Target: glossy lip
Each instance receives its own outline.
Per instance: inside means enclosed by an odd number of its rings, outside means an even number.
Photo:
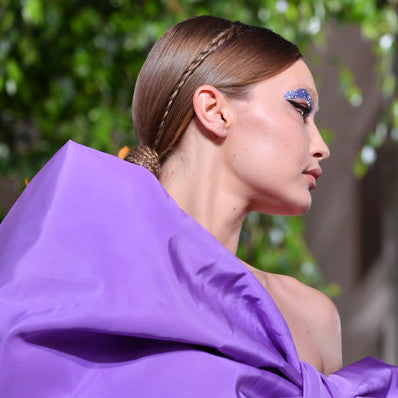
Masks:
[[[321,176],[322,172],[323,171],[319,168],[315,168],[313,169],[304,171],[303,174],[308,175],[310,179],[310,185],[309,189],[312,190],[316,188],[316,180]]]

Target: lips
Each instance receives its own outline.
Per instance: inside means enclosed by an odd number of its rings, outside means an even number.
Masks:
[[[309,181],[309,189],[311,190],[315,189],[316,185],[316,180],[321,176],[322,172],[323,171],[319,168],[315,168],[310,170],[306,170],[302,173],[306,175]]]

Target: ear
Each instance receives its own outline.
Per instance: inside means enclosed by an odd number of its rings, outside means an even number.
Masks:
[[[226,101],[222,93],[213,86],[209,85],[204,85],[197,88],[193,97],[193,106],[196,117],[207,130],[212,133],[221,138],[225,138],[227,134],[229,125],[229,120]]]

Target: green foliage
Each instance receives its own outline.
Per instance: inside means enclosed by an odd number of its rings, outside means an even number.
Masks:
[[[398,24],[397,15],[397,1],[359,0],[163,0],[146,1],[114,0],[96,2],[69,0],[0,0],[0,175],[18,175],[22,186],[25,177],[31,178],[58,148],[69,139],[115,154],[121,146],[134,144],[131,126],[129,106],[136,76],[148,50],[154,42],[168,27],[185,18],[201,14],[211,14],[245,22],[269,27],[299,45],[303,51],[310,41],[321,48],[326,42],[324,25],[332,18],[340,23],[354,23],[359,25],[364,36],[372,41],[378,61],[378,73],[381,89],[387,99],[396,98],[382,116],[383,128],[379,127],[370,135],[365,147],[375,149],[390,132],[393,137],[398,137],[398,104],[396,76],[392,68]],[[246,260],[261,268],[275,272],[291,274],[312,285],[320,284],[320,273],[302,238],[303,225],[301,218],[265,217],[250,215],[242,234],[242,243],[239,252]],[[355,82],[355,75],[336,59],[341,78],[341,92],[353,106],[360,106],[361,93]],[[367,166],[359,154],[355,167],[357,174],[363,174]],[[336,287],[331,285],[327,293],[336,294]]]
[[[260,269],[287,275],[298,275],[305,276],[306,282],[317,282],[319,278],[319,272],[315,265],[313,257],[307,249],[302,235],[303,231],[303,225],[299,217],[290,218],[278,216],[263,216],[257,213],[250,213],[245,222],[245,227],[242,232],[241,241],[241,245],[237,254],[248,262],[255,264]],[[263,247],[267,247],[266,252]]]

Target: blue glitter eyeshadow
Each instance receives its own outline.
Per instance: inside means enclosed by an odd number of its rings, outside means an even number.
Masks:
[[[299,88],[299,89],[288,91],[285,95],[284,93],[284,98],[289,101],[289,100],[300,99],[305,99],[308,107],[312,108],[312,97],[308,90],[307,90],[303,88]]]

